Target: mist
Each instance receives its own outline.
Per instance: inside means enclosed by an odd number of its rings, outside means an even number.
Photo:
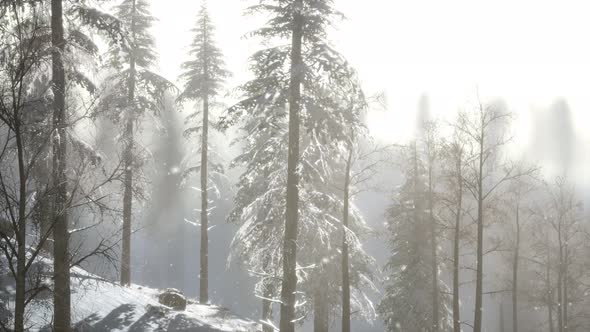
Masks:
[[[581,3],[542,2],[429,1],[401,2],[330,0],[184,0],[16,1],[0,2],[0,331],[341,331],[450,332],[517,331],[578,332],[590,330],[590,136],[588,132],[590,49],[585,42],[590,26]]]

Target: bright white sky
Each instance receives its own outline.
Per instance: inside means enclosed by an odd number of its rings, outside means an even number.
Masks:
[[[484,98],[503,97],[519,115],[517,127],[522,134],[518,144],[526,144],[532,108],[547,107],[557,96],[566,98],[572,110],[575,125],[580,139],[589,142],[590,130],[584,130],[590,123],[590,6],[589,1],[559,0],[361,0],[335,0],[336,5],[349,19],[339,24],[332,35],[333,42],[358,70],[366,91],[370,94],[383,91],[387,94],[388,111],[375,111],[370,114],[369,124],[374,135],[383,140],[395,141],[410,137],[412,131],[418,97],[426,92],[430,98],[431,114],[448,119],[461,107],[474,98],[476,87]],[[153,14],[160,19],[155,31],[160,54],[162,73],[171,78],[176,78],[192,37],[191,32],[201,0],[152,0]],[[242,38],[244,33],[259,26],[260,20],[242,16],[243,10],[252,0],[209,0],[209,9],[217,27],[217,40],[226,55],[226,61],[234,76],[227,86],[232,88],[248,79],[247,58],[258,46],[256,42]]]

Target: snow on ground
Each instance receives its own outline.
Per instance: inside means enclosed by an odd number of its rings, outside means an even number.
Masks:
[[[72,321],[77,331],[86,332],[93,332],[114,331],[118,332],[161,331],[212,332],[222,331],[241,332],[260,331],[260,324],[233,314],[227,309],[212,305],[202,305],[195,303],[193,299],[188,299],[187,308],[183,311],[176,311],[158,303],[159,290],[137,285],[124,287],[91,274],[80,268],[72,268]],[[52,330],[49,325],[52,319],[52,296],[50,292],[44,292],[27,307],[27,324],[31,331],[48,332]],[[10,307],[14,311],[14,281],[6,272],[5,265],[0,263],[0,269],[3,273],[0,277],[0,302],[10,299]],[[40,259],[40,264],[47,267],[51,266],[51,261],[47,259]],[[51,277],[45,272],[48,281]]]

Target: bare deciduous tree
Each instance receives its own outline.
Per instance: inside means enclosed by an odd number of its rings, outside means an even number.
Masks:
[[[476,103],[471,112],[462,112],[455,127],[467,140],[466,168],[463,179],[464,188],[473,196],[477,206],[477,215],[475,219],[477,223],[476,250],[476,278],[474,318],[474,332],[482,332],[483,303],[484,255],[484,230],[486,226],[486,215],[494,205],[490,204],[499,188],[509,181],[524,176],[533,170],[521,170],[513,163],[509,161],[503,161],[501,156],[503,147],[512,139],[506,136],[504,132],[512,117],[499,103],[484,103],[478,98]]]

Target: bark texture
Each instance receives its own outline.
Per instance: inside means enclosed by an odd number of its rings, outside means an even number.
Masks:
[[[123,209],[123,231],[122,246],[121,269],[121,285],[130,285],[131,281],[131,233],[132,215],[133,193],[133,163],[135,108],[136,65],[134,55],[134,51],[132,48],[130,59],[130,74],[128,84],[128,111],[125,128],[125,138],[126,144],[124,152],[124,186]],[[132,17],[131,26],[132,40],[135,40],[135,21]],[[135,1],[132,2],[132,12],[135,13]]]
[[[66,137],[65,82],[64,64],[62,56],[65,47],[63,20],[63,7],[62,0],[51,0],[51,23],[53,52],[52,53],[52,75],[54,99],[53,104],[53,125],[54,129],[53,146],[53,185],[55,189],[53,212],[54,260],[54,332],[65,332],[70,331],[71,324],[70,291],[70,270],[68,221],[66,207],[68,196],[67,188],[66,165],[67,152]]]
[[[294,332],[294,319],[297,281],[296,270],[296,261],[298,226],[299,176],[297,171],[299,163],[299,138],[301,95],[301,86],[303,73],[302,52],[303,28],[303,17],[301,12],[303,8],[303,0],[296,0],[295,5],[296,9],[293,20],[292,41],[291,49],[289,115],[289,136],[288,159],[285,234],[283,246],[283,273],[281,297],[280,332]]]

